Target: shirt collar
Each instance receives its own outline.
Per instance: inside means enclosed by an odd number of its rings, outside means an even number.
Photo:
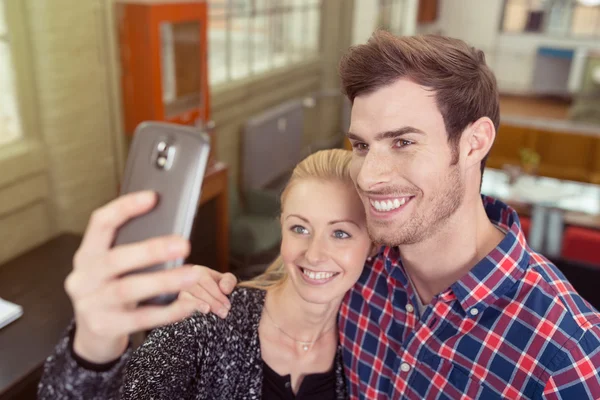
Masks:
[[[502,202],[482,194],[482,199],[487,215],[491,222],[507,233],[504,239],[484,258],[473,267],[468,274],[452,285],[451,288],[467,315],[475,316],[505,294],[518,281],[522,278],[529,265],[530,255],[524,234],[521,228],[519,217],[515,210]]]
[[[500,201],[482,194],[482,200],[489,220],[507,234],[499,245],[473,267],[468,274],[455,283],[446,291],[440,294],[441,300],[448,300],[456,298],[468,317],[474,317],[507,292],[524,274],[529,264],[530,257],[525,237],[522,231],[518,215],[512,208]],[[406,288],[408,287],[408,280],[401,262],[400,252],[397,247],[382,247],[377,257],[382,257],[385,269],[392,277]]]

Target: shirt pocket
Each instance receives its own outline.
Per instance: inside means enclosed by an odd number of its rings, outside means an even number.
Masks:
[[[447,360],[436,357],[438,359],[433,362],[419,362],[416,369],[410,378],[409,387],[419,395],[423,399],[465,399],[465,396],[469,399],[503,400],[503,397],[478,379],[473,377],[466,369]]]

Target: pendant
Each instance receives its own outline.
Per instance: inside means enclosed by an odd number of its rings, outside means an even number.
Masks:
[[[303,350],[306,351],[310,350],[309,349],[309,345],[308,344],[304,344],[303,346]]]

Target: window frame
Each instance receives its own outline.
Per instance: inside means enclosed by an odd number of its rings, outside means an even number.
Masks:
[[[223,61],[221,67],[226,69],[225,78],[216,82],[209,80],[210,89],[214,93],[226,91],[237,86],[251,83],[255,81],[275,76],[283,72],[296,69],[301,66],[309,65],[319,60],[323,50],[321,37],[323,30],[322,20],[324,9],[324,0],[304,0],[300,5],[292,4],[292,0],[288,0],[282,5],[273,5],[274,0],[267,0],[269,4],[264,8],[256,6],[254,0],[248,11],[236,7],[231,0],[225,0],[218,20],[224,24],[225,48]],[[307,54],[298,60],[291,60],[289,54],[285,55],[286,61],[284,65],[276,66],[273,60],[273,54],[269,54],[269,65],[265,70],[256,71],[255,56],[256,47],[252,40],[248,41],[248,55],[246,59],[245,74],[241,77],[234,77],[232,71],[232,65],[234,57],[231,35],[232,22],[237,18],[243,17],[247,18],[248,31],[256,22],[255,18],[263,18],[274,13],[284,13],[291,10],[304,10],[302,17],[305,22],[312,9],[318,10],[318,29],[316,33],[317,47],[314,53]],[[210,46],[210,25],[212,21],[208,20],[207,42]],[[211,19],[210,0],[206,3],[208,7],[207,17]],[[208,65],[210,69],[211,50],[209,46],[208,57]]]
[[[21,125],[21,134],[19,138],[0,146],[0,170],[4,171],[0,176],[0,187],[15,181],[20,178],[30,174],[42,172],[48,168],[42,147],[35,79],[31,44],[29,32],[29,22],[26,17],[27,13],[26,2],[22,0],[1,0],[4,4],[7,32],[10,44],[9,48],[14,74],[16,103]]]
[[[583,35],[584,34],[573,34],[573,26],[574,12],[577,7],[585,7],[581,4],[578,4],[577,0],[570,0],[571,14],[568,22],[568,26],[565,34],[558,34],[554,32],[549,32],[547,20],[549,13],[549,9],[544,9],[544,20],[541,31],[530,31],[522,30],[518,32],[508,31],[504,30],[507,6],[511,0],[504,0],[503,2],[501,15],[498,24],[498,33],[504,35],[537,35],[555,39],[578,40],[588,41],[589,40],[596,40],[600,39],[600,17],[596,22],[596,33]],[[594,8],[598,11],[600,11],[600,5],[588,6]],[[532,7],[531,0],[527,8],[529,11]]]

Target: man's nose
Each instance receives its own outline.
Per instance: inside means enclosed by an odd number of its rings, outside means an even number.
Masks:
[[[377,190],[379,187],[388,183],[389,177],[387,165],[388,165],[389,161],[385,155],[378,154],[376,151],[371,150],[363,159],[357,175],[356,182],[360,188],[364,191]]]

